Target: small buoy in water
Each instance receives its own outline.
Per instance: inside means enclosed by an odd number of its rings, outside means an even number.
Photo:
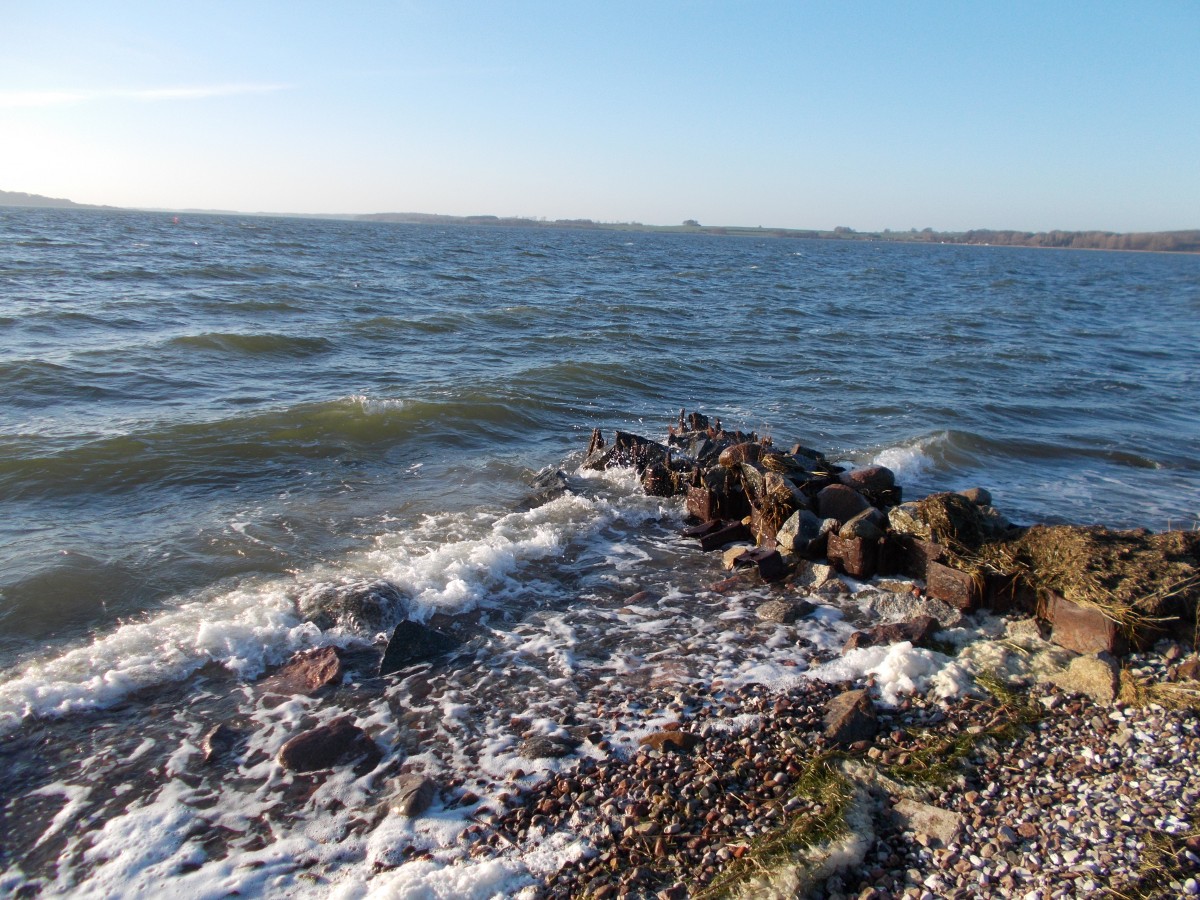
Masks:
[[[174,224],[179,224],[179,220],[180,221],[178,216],[174,216],[173,219]]]

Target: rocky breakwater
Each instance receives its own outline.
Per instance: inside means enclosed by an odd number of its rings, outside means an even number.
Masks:
[[[1099,526],[1016,526],[992,505],[990,493],[982,488],[933,495],[906,503],[892,471],[878,464],[847,470],[799,443],[781,452],[769,437],[722,429],[720,421],[682,411],[664,443],[619,430],[610,446],[594,431],[584,467],[601,469],[614,465],[635,467],[648,494],[685,497],[691,523],[684,533],[697,539],[704,550],[721,550],[729,568],[754,567],[767,582],[801,577],[814,562],[824,561],[851,578],[864,581],[894,574],[916,580],[921,594],[966,613],[983,610],[1001,614],[1034,615],[1050,628],[1051,641],[1076,652],[1121,655],[1165,639],[1195,644],[1200,603],[1200,532],[1113,531]]]

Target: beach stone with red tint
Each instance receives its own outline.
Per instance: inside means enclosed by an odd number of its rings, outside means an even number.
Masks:
[[[844,646],[843,653],[856,649],[908,641],[917,646],[928,646],[934,634],[941,626],[936,618],[926,615],[905,622],[878,625],[867,631],[858,631],[852,635]]]
[[[873,738],[878,731],[878,720],[874,704],[867,689],[846,691],[830,700],[826,707],[824,719],[826,736],[832,743],[851,744]]]
[[[737,541],[752,541],[752,535],[749,527],[740,521],[727,522],[722,527],[702,536],[700,542],[702,550],[707,551],[715,550]]]
[[[1124,654],[1128,648],[1127,642],[1115,623],[1109,619],[1098,609],[1073,602],[1057,594],[1052,594],[1046,606],[1046,617],[1052,623],[1051,639],[1054,643],[1081,654],[1107,652],[1118,656]]]
[[[638,741],[640,745],[650,747],[661,752],[673,751],[680,752],[686,752],[691,750],[702,742],[702,738],[698,734],[676,730],[667,730],[645,736]]]
[[[343,674],[342,663],[334,647],[321,647],[297,653],[264,683],[270,691],[288,694],[312,694],[324,687],[341,681]]]

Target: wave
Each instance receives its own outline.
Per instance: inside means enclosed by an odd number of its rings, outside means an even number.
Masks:
[[[902,483],[904,478],[957,469],[985,469],[998,461],[1038,463],[1080,461],[1097,461],[1135,469],[1159,469],[1165,467],[1162,462],[1136,452],[1112,447],[1089,446],[1078,443],[1058,443],[1006,438],[994,439],[973,432],[960,430],[939,430],[910,439],[874,452],[873,461],[892,469]]]
[[[297,336],[274,333],[212,333],[178,337],[170,340],[169,345],[186,349],[225,353],[243,356],[281,357],[312,356],[333,350],[333,343],[326,338]]]
[[[536,398],[466,391],[445,399],[394,399],[353,396],[331,401],[301,404],[277,410],[261,411],[210,422],[177,424],[100,439],[48,453],[46,443],[22,439],[18,451],[0,456],[0,498],[26,498],[126,491],[152,486],[228,485],[262,477],[272,465],[303,464],[310,460],[377,455],[409,440],[432,442],[443,448],[472,447],[519,438],[543,427],[545,412],[557,413],[553,404]]]

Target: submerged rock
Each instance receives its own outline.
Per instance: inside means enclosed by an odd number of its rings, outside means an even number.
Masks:
[[[326,584],[319,585],[301,594],[297,601],[300,615],[323,630],[329,630],[336,627],[355,632],[376,632],[386,630],[406,614],[408,598],[392,584],[381,581],[363,581],[332,585]]]
[[[204,764],[209,765],[215,762],[221,757],[229,753],[234,747],[241,736],[239,732],[224,723],[220,723],[208,731],[204,736],[201,742]]]

